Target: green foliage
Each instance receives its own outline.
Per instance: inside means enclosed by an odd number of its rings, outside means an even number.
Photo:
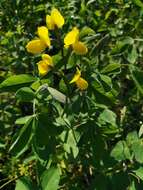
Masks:
[[[142,190],[143,186],[143,102],[142,98],[143,90],[143,2],[139,0],[128,1],[124,0],[65,0],[59,1],[53,0],[47,1],[43,0],[35,1],[36,0],[26,1],[18,0],[12,1],[0,0],[1,30],[1,54],[0,77],[0,179],[0,189],[14,190],[88,190]],[[26,51],[26,46],[28,42],[34,38],[37,34],[36,30],[38,26],[46,26],[45,20],[46,14],[50,14],[53,7],[57,8],[65,18],[65,23],[63,27],[54,31],[49,31],[52,47],[44,51],[52,57],[54,65],[47,74],[43,76],[39,75],[37,64],[41,59],[41,54],[32,55]],[[73,50],[64,48],[64,37],[75,25],[80,31],[79,38],[88,48],[88,53],[84,55],[76,55]],[[88,88],[82,91],[74,84],[69,84],[78,67],[81,71],[81,75],[88,83]]]
[[[49,170],[45,171],[41,177],[41,183],[42,189],[49,190],[54,190],[58,189],[58,186],[60,178],[60,172],[58,168],[50,168]]]
[[[32,118],[29,118],[29,119],[26,123],[22,128],[19,133],[17,138],[12,141],[14,141],[10,147],[9,151],[15,156],[17,157],[24,152],[28,145],[30,140],[31,140],[32,126]]]
[[[29,179],[26,177],[22,177],[22,178],[17,180],[16,185],[16,186],[15,190],[22,190],[20,189],[25,190],[30,190],[34,189],[34,188],[31,183]]]

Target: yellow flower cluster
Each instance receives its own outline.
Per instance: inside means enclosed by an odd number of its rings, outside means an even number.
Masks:
[[[49,36],[49,30],[55,30],[59,28],[62,28],[65,22],[64,18],[59,11],[55,8],[51,10],[51,15],[46,15],[46,25],[48,26],[44,26],[38,27],[37,33],[38,37],[28,42],[28,43],[26,46],[27,51],[30,53],[36,54],[38,53],[42,53],[47,47],[50,48],[51,44],[51,40]],[[85,44],[79,40],[79,31],[77,27],[75,27],[68,33],[67,33],[64,39],[64,47],[67,48],[71,47],[76,54],[83,55],[87,53],[89,51],[88,50]],[[42,54],[42,60],[37,63],[39,74],[43,76],[47,74],[51,69],[53,67],[53,63],[52,58],[50,55],[46,54]],[[77,71],[70,83],[74,83],[75,82],[77,86],[80,90],[85,90],[88,86],[88,84],[86,80],[81,77],[81,72],[78,68]]]

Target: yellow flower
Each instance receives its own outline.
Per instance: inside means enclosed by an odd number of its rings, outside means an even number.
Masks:
[[[36,40],[32,40],[29,42],[28,43],[26,46],[27,51],[30,53],[31,53],[35,54],[40,53],[45,50],[46,46],[40,39],[34,39]]]
[[[43,26],[39,27],[38,28],[38,35],[41,41],[43,41],[43,43],[47,45],[49,48],[50,46],[51,45],[48,31],[47,27]]]
[[[63,17],[59,11],[55,8],[53,10],[52,8],[51,15],[47,15],[46,18],[46,23],[49,30],[52,30],[56,28],[62,28],[63,24],[64,26],[64,22],[65,22]]]
[[[19,164],[18,167],[19,172],[21,176],[25,175],[26,177],[28,174],[28,166],[26,166],[23,164]]]
[[[77,54],[82,55],[86,54],[88,51],[88,50],[84,43],[79,41],[78,41],[76,42],[72,45],[72,46],[74,50]]]
[[[81,71],[77,68],[76,74],[75,74],[73,78],[70,82],[70,83],[74,83],[75,82],[77,86],[80,90],[86,90],[88,87],[88,82],[84,79],[81,77]]]
[[[65,36],[64,40],[65,48],[69,47],[71,45],[76,54],[83,55],[87,53],[88,51],[88,50],[86,46],[83,42],[79,41],[79,30],[75,27]]]
[[[40,26],[42,27],[38,27],[38,31],[37,31],[39,38],[32,40],[29,42],[28,43],[26,46],[27,51],[30,53],[37,54],[37,53],[41,53],[47,48],[45,47],[50,47],[51,44],[50,41],[48,30],[45,26]]]
[[[79,34],[79,30],[75,27],[71,30],[73,31],[71,31],[65,36],[64,40],[64,44],[67,46],[74,44],[77,40],[78,42]]]
[[[38,67],[39,74],[43,76],[47,74],[49,72],[53,66],[53,64],[52,57],[47,54],[43,54],[42,56],[42,60],[37,63]]]

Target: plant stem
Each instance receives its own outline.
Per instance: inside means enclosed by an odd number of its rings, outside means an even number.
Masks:
[[[23,175],[16,177],[8,181],[1,186],[0,185],[0,189],[4,189],[3,188],[11,183],[16,180],[23,176]]]

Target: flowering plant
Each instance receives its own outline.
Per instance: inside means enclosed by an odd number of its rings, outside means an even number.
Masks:
[[[142,5],[142,1],[128,1],[118,0],[114,1],[88,0],[66,0],[58,1],[54,0],[46,2],[42,0],[38,1],[24,1],[18,0],[10,2],[2,0],[2,35],[1,39],[2,47],[2,62],[0,68],[0,171],[1,178],[0,183],[0,189],[31,190],[94,190],[105,190],[109,189],[118,190],[137,190],[143,188],[143,145],[142,106],[143,82],[142,60],[143,56]]]
[[[43,26],[39,27],[37,31],[39,38],[37,39],[32,40],[28,43],[26,47],[28,52],[35,54],[37,53],[41,53],[47,48],[45,47],[51,48],[52,42],[53,39],[49,37],[49,30],[55,30],[55,35],[56,33],[55,39],[56,43],[60,43],[61,45],[60,49],[64,63],[65,67],[65,69],[68,61],[68,59],[64,60],[66,56],[65,53],[68,53],[69,56],[71,52],[72,54],[72,48],[75,53],[79,55],[83,55],[87,53],[88,51],[87,47],[86,46],[83,42],[79,41],[79,31],[75,26],[64,38],[64,45],[61,39],[62,36],[60,36],[59,30],[64,24],[64,19],[60,12],[56,9],[55,8],[51,11],[51,15],[47,15],[46,17],[46,21],[47,27]],[[38,65],[39,76],[40,75],[44,76],[45,75],[50,71],[54,64],[53,63],[52,58],[51,56],[47,54],[43,54],[42,57],[42,61],[39,61],[37,65]],[[70,83],[71,83],[75,82],[80,90],[85,90],[89,86],[88,85],[87,81],[80,77],[81,73],[78,68],[77,73],[73,79]],[[64,51],[64,46],[67,50],[68,48],[71,49],[67,52]]]

